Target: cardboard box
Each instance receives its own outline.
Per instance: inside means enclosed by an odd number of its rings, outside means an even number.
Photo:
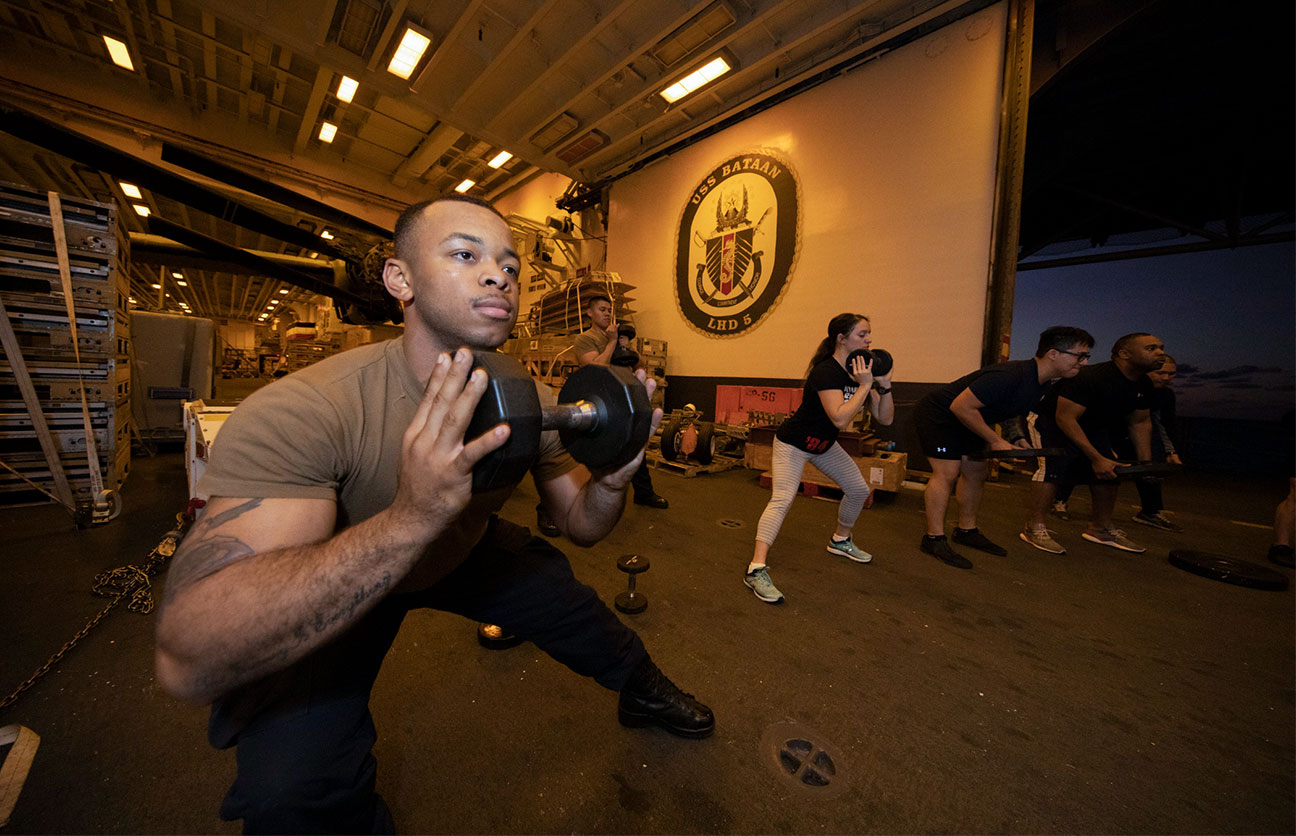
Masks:
[[[907,453],[888,452],[872,456],[852,456],[871,488],[892,492],[898,492],[907,475]],[[772,445],[756,443],[749,437],[744,450],[744,466],[763,472],[772,469]],[[808,462],[802,474],[802,481],[835,486],[836,482]]]

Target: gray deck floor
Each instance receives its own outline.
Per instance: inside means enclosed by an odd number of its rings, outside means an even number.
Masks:
[[[759,603],[740,582],[758,517],[768,496],[750,470],[688,478],[658,473],[656,486],[673,504],[666,512],[631,506],[614,534],[593,549],[566,547],[577,575],[609,600],[626,584],[614,558],[638,550],[653,562],[639,583],[651,606],[631,622],[668,675],[716,709],[718,732],[702,742],[617,725],[614,696],[524,645],[501,653],[479,649],[472,624],[450,615],[419,611],[408,618],[379,679],[372,704],[379,729],[379,785],[403,833],[845,833],[849,832],[1292,833],[1295,815],[1293,593],[1258,591],[1196,577],[1167,564],[1168,549],[1186,546],[1264,561],[1273,509],[1286,485],[1187,475],[1165,491],[1184,535],[1126,526],[1150,550],[1142,556],[1116,552],[1080,540],[1081,521],[1054,523],[1069,554],[1050,557],[1015,540],[1026,482],[1019,476],[988,487],[981,529],[1010,548],[1005,559],[972,553],[973,571],[954,570],[920,553],[921,495],[907,490],[863,513],[855,538],[877,558],[865,567],[823,551],[837,504],[798,497],[771,557],[771,573],[789,600],[779,607]],[[215,808],[233,773],[233,755],[207,748],[204,709],[171,700],[154,685],[151,618],[118,610],[0,719],[32,727],[43,739],[9,827],[11,833],[230,833],[239,826],[218,821]],[[136,459],[122,518],[100,528],[77,533],[57,508],[1,509],[0,696],[17,686],[104,604],[88,593],[96,571],[142,561],[184,504],[183,461],[174,454]],[[809,788],[780,769],[776,751],[798,737],[830,753],[838,770],[827,787]],[[506,516],[529,524],[535,499],[529,480],[506,506]],[[1132,514],[1133,489],[1124,488],[1121,514]],[[1088,508],[1083,488],[1072,505]]]

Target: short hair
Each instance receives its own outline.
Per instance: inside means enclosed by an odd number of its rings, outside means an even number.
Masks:
[[[1112,359],[1116,359],[1119,352],[1123,350],[1130,350],[1135,340],[1141,337],[1154,336],[1147,332],[1135,332],[1124,335],[1117,339],[1112,348],[1111,353]]]
[[[395,258],[408,259],[414,246],[414,231],[418,220],[423,211],[434,204],[445,201],[465,203],[488,209],[507,223],[506,219],[493,204],[481,198],[454,192],[449,192],[409,205],[398,217],[393,231]]]
[[[1042,358],[1051,350],[1064,351],[1078,345],[1082,345],[1092,348],[1095,342],[1094,337],[1088,332],[1081,328],[1066,326],[1053,326],[1043,331],[1040,335],[1035,357]]]
[[[1166,353],[1163,357],[1162,368],[1166,365],[1173,365],[1177,367],[1177,361],[1171,356]]]
[[[587,298],[585,308],[587,310],[596,302],[601,300],[606,302],[610,305],[612,304],[612,300],[607,294],[601,293],[595,293]]]

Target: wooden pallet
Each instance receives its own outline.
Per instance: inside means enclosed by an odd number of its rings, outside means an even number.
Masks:
[[[703,464],[686,460],[671,461],[664,458],[658,451],[650,449],[645,453],[646,459],[652,468],[676,473],[688,478],[707,473],[716,473],[726,471],[743,465],[743,460],[724,456],[715,457],[711,463]]]

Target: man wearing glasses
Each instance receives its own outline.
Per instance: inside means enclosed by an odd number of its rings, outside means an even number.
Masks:
[[[1090,355],[1094,340],[1088,332],[1075,327],[1053,326],[1042,333],[1033,359],[995,364],[972,372],[922,398],[915,407],[914,420],[922,448],[933,471],[924,493],[928,529],[919,549],[956,568],[970,569],[973,563],[953,549],[943,531],[950,495],[956,492],[959,502],[958,525],[951,536],[955,543],[1002,557],[1008,552],[979,531],[976,521],[988,468],[987,461],[968,457],[984,451],[1030,447],[1017,419],[1033,409],[1055,381],[1075,376]],[[1006,439],[995,432],[993,424],[1004,424]]]
[[[1151,458],[1151,432],[1150,407],[1153,388],[1146,374],[1161,367],[1166,356],[1161,339],[1142,332],[1124,335],[1113,345],[1111,361],[1085,368],[1072,379],[1060,382],[1040,404],[1036,426],[1044,447],[1063,447],[1067,455],[1047,459],[1043,481],[1032,484],[1028,521],[1020,539],[1040,550],[1058,555],[1066,552],[1053,538],[1044,525],[1044,512],[1053,502],[1058,484],[1090,482],[1093,509],[1091,521],[1082,537],[1091,542],[1134,553],[1146,551],[1112,526],[1117,493],[1117,469],[1121,466],[1113,452],[1113,442],[1127,433],[1139,462]]]

